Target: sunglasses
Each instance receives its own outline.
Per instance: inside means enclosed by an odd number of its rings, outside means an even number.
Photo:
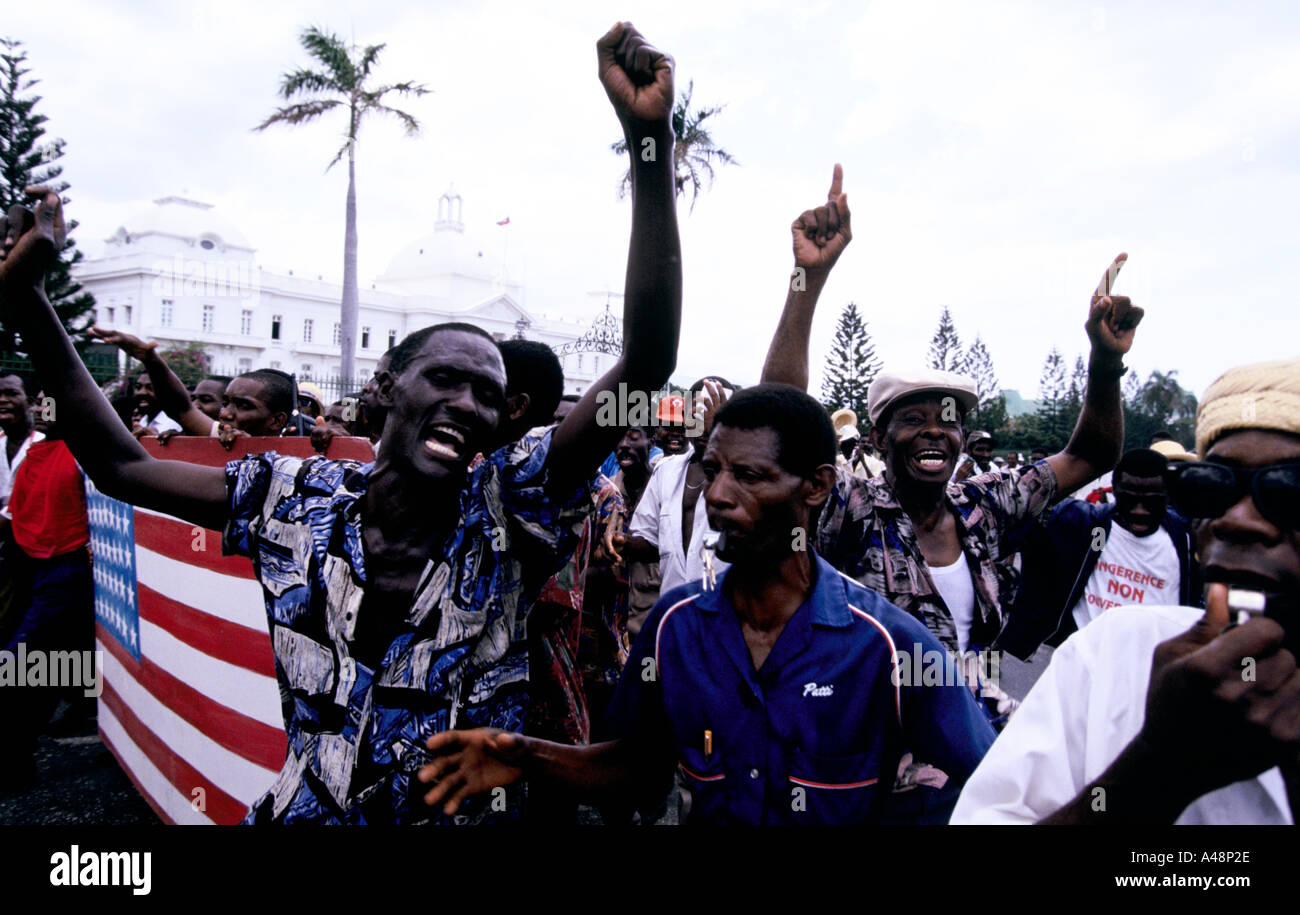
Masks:
[[[1285,529],[1294,529],[1300,526],[1300,463],[1280,464],[1257,468],[1242,468],[1213,463],[1187,463],[1169,472],[1169,490],[1174,507],[1188,518],[1219,518],[1249,492],[1259,513],[1272,524]]]

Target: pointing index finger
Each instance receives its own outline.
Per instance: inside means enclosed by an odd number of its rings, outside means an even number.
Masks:
[[[1120,253],[1109,266],[1103,275],[1092,297],[1094,304],[1100,299],[1108,295],[1114,287],[1116,279],[1128,256],[1126,253]]]
[[[842,167],[839,163],[835,163],[833,170],[833,175],[832,184],[828,196],[828,201],[833,201],[837,199],[842,192],[842,184],[843,172]]]

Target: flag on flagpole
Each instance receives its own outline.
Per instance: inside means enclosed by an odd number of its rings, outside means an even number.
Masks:
[[[501,226],[507,225],[510,223],[510,219],[511,218],[507,217],[503,219],[498,221],[497,221],[496,225]]]

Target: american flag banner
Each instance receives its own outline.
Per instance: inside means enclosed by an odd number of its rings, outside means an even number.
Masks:
[[[230,824],[240,822],[251,804],[271,786],[283,763],[287,746],[262,591],[247,557],[221,555],[221,534],[165,514],[128,505],[100,494],[87,480],[87,500],[95,590],[96,648],[103,652],[103,690],[99,704],[99,735],[143,796],[165,823]],[[314,454],[307,438],[238,439],[228,452],[215,439],[176,437],[164,448],[148,437],[142,443],[153,457],[220,467],[247,454],[271,451],[304,458]],[[374,460],[368,439],[335,438],[328,449],[328,458]]]

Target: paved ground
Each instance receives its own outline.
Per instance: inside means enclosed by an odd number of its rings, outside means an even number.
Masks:
[[[1044,671],[1054,650],[1043,644],[1026,664],[1006,653],[1001,656],[1001,688],[1016,699],[1023,699],[1033,684]]]
[[[40,739],[36,756],[37,782],[25,791],[0,795],[0,825],[93,825],[160,824],[160,821],[129,780],[98,736],[94,721],[80,722],[73,726],[61,725],[57,719]]]

